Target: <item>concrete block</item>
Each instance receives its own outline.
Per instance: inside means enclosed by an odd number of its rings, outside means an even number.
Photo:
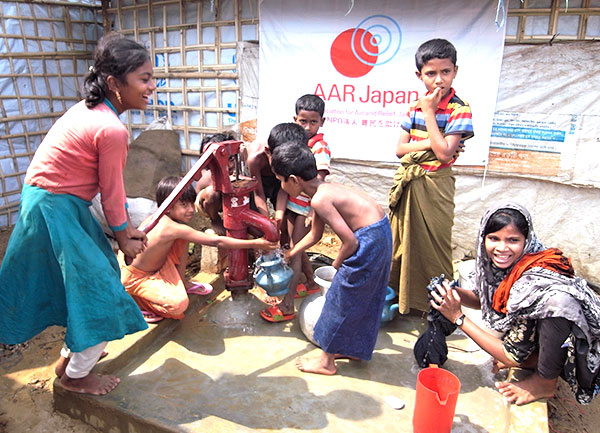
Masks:
[[[202,245],[201,260],[201,272],[220,274],[226,269],[228,261],[227,260],[227,250],[221,248],[204,245]]]

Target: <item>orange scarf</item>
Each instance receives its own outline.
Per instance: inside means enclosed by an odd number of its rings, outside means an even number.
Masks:
[[[502,281],[494,294],[492,306],[495,311],[506,314],[507,312],[507,304],[512,286],[521,276],[526,271],[534,267],[539,267],[550,270],[569,277],[574,277],[574,271],[570,259],[564,255],[559,249],[553,248],[548,249],[537,253],[526,254],[516,263],[510,273]]]

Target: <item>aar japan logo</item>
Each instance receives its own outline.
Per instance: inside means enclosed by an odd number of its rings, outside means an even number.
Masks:
[[[400,49],[402,37],[400,26],[394,19],[385,15],[372,15],[360,22],[356,28],[351,28],[340,33],[332,43],[330,53],[332,64],[339,73],[347,77],[353,78],[362,77],[371,71],[373,67],[382,65],[393,59]]]

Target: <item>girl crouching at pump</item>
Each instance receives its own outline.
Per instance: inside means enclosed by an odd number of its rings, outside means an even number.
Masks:
[[[569,258],[556,248],[546,248],[537,240],[528,210],[515,203],[505,203],[488,210],[481,222],[478,239],[474,291],[450,287],[447,281],[433,292],[432,306],[457,325],[483,349],[495,358],[495,369],[517,367],[533,369],[533,374],[518,382],[496,382],[499,392],[511,402],[519,405],[554,396],[559,375],[569,384],[579,404],[588,404],[600,389],[600,301],[585,280],[576,276]],[[480,328],[461,313],[461,304],[473,308],[480,308],[484,320],[491,328],[504,334],[501,340]]]

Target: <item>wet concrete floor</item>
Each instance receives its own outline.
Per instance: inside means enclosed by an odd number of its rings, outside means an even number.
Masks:
[[[89,396],[66,391],[54,382],[55,409],[107,433],[200,432],[296,432],[301,431],[350,432],[386,431],[411,432],[418,369],[412,349],[417,338],[426,328],[426,320],[413,315],[398,317],[381,327],[372,361],[366,362],[337,360],[337,375],[325,376],[300,372],[295,366],[294,359],[298,356],[318,354],[318,350],[302,333],[298,320],[275,324],[265,322],[258,314],[265,305],[252,294],[233,300],[220,279],[213,279],[216,291],[210,296],[193,296],[185,318],[181,321],[167,320],[151,325],[150,329],[108,344],[109,356],[99,363],[95,371],[118,375],[122,380],[117,388],[105,396]],[[511,433],[548,432],[546,401],[519,407],[507,405],[493,387],[494,381],[504,377],[491,375],[491,358],[464,336],[453,335],[448,338],[449,359],[444,366],[461,380],[461,387],[452,428],[453,433]],[[385,401],[388,396],[397,397],[405,403],[404,409],[394,409]],[[198,280],[207,281],[211,276],[204,273]],[[430,417],[437,418],[432,409]]]

